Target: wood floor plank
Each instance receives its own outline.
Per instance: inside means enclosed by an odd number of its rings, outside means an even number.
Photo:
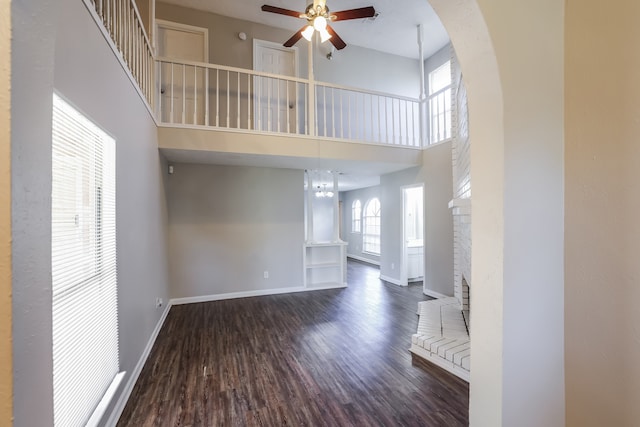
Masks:
[[[359,262],[348,261],[348,288],[344,289],[221,301],[172,307],[117,426],[368,426],[468,426],[468,384],[447,372],[419,359],[413,360],[408,350],[411,338],[417,327],[416,303],[429,299],[422,294],[420,285],[400,287],[380,281],[378,269]]]

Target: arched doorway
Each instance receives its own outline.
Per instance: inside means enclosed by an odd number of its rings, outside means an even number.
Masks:
[[[563,6],[562,2],[492,2],[485,0],[428,0],[448,31],[460,62],[468,94],[471,147],[471,178],[474,186],[472,204],[472,271],[470,424],[491,426],[510,425],[532,425],[559,426],[564,424],[564,408],[563,169]]]

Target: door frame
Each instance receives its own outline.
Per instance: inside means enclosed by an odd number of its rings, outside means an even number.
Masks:
[[[252,65],[253,71],[264,72],[257,67],[262,63],[259,59],[258,51],[260,47],[273,49],[288,53],[293,53],[293,63],[294,75],[289,77],[299,77],[299,51],[296,46],[290,47],[286,47],[279,43],[253,38],[253,61]],[[258,77],[254,76],[254,90],[253,97],[254,103],[253,114],[253,130],[256,131],[264,131],[258,128],[258,123],[257,119],[260,114],[259,110],[261,105],[257,88],[258,84]],[[295,120],[298,120],[297,109],[294,114]],[[298,101],[296,95],[296,106]]]
[[[209,35],[208,28],[179,23],[177,22],[159,19],[155,19],[155,31],[154,40],[156,52],[157,55],[158,43],[157,39],[160,27],[175,30],[194,33],[203,35],[204,43],[204,62],[209,64]]]
[[[425,232],[426,234],[424,212],[426,212],[425,206],[424,183],[417,183],[415,184],[407,185],[400,188],[402,196],[402,216],[401,249],[400,276],[400,286],[408,286],[408,254],[407,247],[406,224],[406,217],[407,213],[406,211],[407,195],[406,190],[413,188],[422,188],[422,198],[423,208],[422,229],[423,251],[422,261],[423,267],[423,286],[426,273],[425,269],[426,267]]]
[[[289,48],[282,45],[282,44],[264,40],[253,38],[253,61],[252,66],[254,71],[261,71],[257,69],[259,63],[258,50],[259,47],[264,47],[278,50],[286,52],[293,52],[294,56],[294,76],[291,77],[299,77],[299,49],[295,46]]]

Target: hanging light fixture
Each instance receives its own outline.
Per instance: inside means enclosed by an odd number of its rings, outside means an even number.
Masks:
[[[305,30],[302,31],[302,35],[306,40],[310,42],[315,31],[313,26],[312,25],[308,25]]]
[[[323,43],[331,38],[331,34],[327,30],[327,20],[326,15],[330,12],[323,3],[316,5],[308,5],[311,7],[307,9],[307,16],[311,13],[316,15],[309,21],[309,25],[302,31],[302,35],[307,41],[311,41],[314,31],[320,33],[320,41]],[[315,13],[311,12],[316,9]]]
[[[320,185],[317,186],[317,190],[315,192],[315,196],[318,198],[323,198],[327,197],[330,198],[334,196],[334,193],[331,191],[327,191],[326,187],[327,185],[328,184],[323,184],[324,190],[320,190]]]

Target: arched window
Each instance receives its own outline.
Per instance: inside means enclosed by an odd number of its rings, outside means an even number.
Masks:
[[[369,253],[380,255],[380,203],[378,198],[373,198],[366,204],[364,214],[363,251]]]
[[[362,216],[361,208],[361,204],[357,198],[352,204],[352,233],[361,233],[361,214]]]

